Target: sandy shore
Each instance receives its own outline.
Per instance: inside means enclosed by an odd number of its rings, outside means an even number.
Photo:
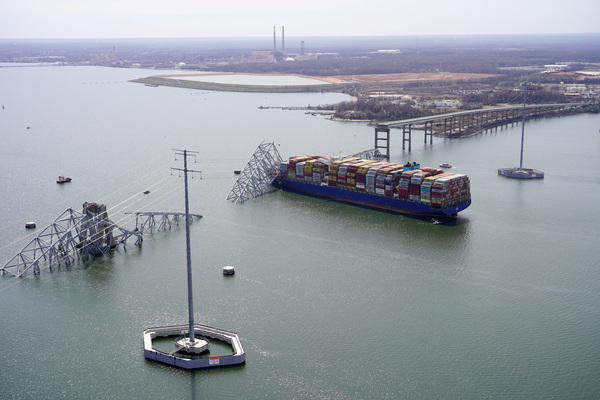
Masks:
[[[291,74],[269,73],[264,74],[248,73],[196,73],[172,75],[158,75],[157,77],[173,79],[204,81],[212,81],[209,79],[200,79],[205,77],[226,76],[241,76],[264,77],[293,77],[310,80],[315,80],[333,84],[360,83],[406,82],[424,80],[455,80],[460,79],[464,80],[469,79],[483,78],[495,76],[491,74],[446,73],[406,73],[384,74],[354,75],[322,76],[311,76],[296,74]]]

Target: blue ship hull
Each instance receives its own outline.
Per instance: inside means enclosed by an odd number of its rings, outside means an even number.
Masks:
[[[468,207],[471,203],[470,196],[462,202],[453,204],[446,207],[432,207],[431,205],[406,199],[394,198],[367,193],[340,189],[336,187],[325,186],[292,180],[279,177],[273,181],[272,186],[285,190],[311,196],[323,198],[345,203],[396,213],[424,216],[455,217],[457,213]]]

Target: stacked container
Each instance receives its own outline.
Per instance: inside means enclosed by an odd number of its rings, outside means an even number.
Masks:
[[[381,168],[389,164],[382,162],[377,162],[367,166],[369,167],[365,175],[365,190],[367,193],[376,194],[376,184],[377,174],[380,168]]]
[[[427,204],[431,204],[431,194],[432,186],[435,180],[435,177],[429,176],[425,177],[421,185],[420,196],[420,201],[423,203]]]
[[[380,167],[377,172],[375,180],[375,193],[382,196],[386,195],[386,182],[391,182],[391,178],[387,177],[395,170],[402,168],[402,166],[395,164],[387,164]]]
[[[299,181],[304,181],[304,173],[305,161],[300,161],[302,162],[297,162],[295,165],[296,180]]]
[[[466,175],[460,174],[447,173],[442,175],[432,184],[432,196],[431,205],[434,207],[447,207],[453,204],[470,199],[470,184],[469,179]]]
[[[329,165],[330,159],[328,158],[321,158],[314,161],[312,168],[312,183],[321,184],[325,182],[328,174],[329,169]]]
[[[280,165],[279,172],[281,177],[287,178],[288,176],[288,162],[281,162]]]
[[[319,158],[319,156],[300,156],[296,157],[290,157],[287,170],[287,174],[288,179],[299,180],[304,180],[304,166],[306,161],[316,158]],[[299,167],[298,164],[302,164]]]
[[[288,162],[280,163],[280,176],[289,179],[319,185],[326,185],[346,190],[364,192],[376,195],[404,199],[425,204],[429,204],[433,207],[444,208],[460,202],[470,200],[470,187],[469,178],[465,175],[445,172],[441,169],[422,167],[416,163],[403,165],[353,158],[334,160],[317,156],[304,156],[302,157],[291,157]]]
[[[419,169],[413,170],[404,170],[401,175],[398,185],[398,197],[402,199],[409,199],[410,186],[412,175],[420,171]]]
[[[366,185],[366,175],[369,169],[372,165],[376,163],[375,161],[366,161],[366,160],[359,164],[358,164],[355,178],[356,180],[356,190],[360,192],[364,192]]]
[[[304,181],[307,182],[312,183],[313,179],[313,168],[315,159],[313,159],[305,161],[304,170]],[[302,180],[298,177],[297,175],[297,180]]]
[[[378,179],[382,182],[382,186],[378,186],[376,182],[376,194],[380,194],[380,191],[377,191],[377,188],[379,187],[383,189],[382,195],[391,197],[395,195],[395,189],[398,185],[403,168],[402,165],[395,164],[391,164],[379,170],[379,174],[382,174],[380,179],[378,174]]]
[[[306,182],[312,182],[312,174],[313,170],[312,170],[314,163],[314,159],[312,159],[304,162],[304,179],[302,179]],[[298,178],[297,176],[297,180],[303,180]]]
[[[422,170],[418,170],[418,171],[412,174],[409,187],[409,199],[415,201],[421,201],[421,185],[426,177],[430,176],[430,173]]]
[[[345,189],[346,187],[346,174],[348,166],[348,163],[343,163],[339,166],[338,175],[338,188]]]
[[[338,160],[331,161],[329,168],[328,185],[331,186],[337,187],[339,183],[339,170],[341,165],[348,162],[360,160],[359,158],[353,157],[354,158],[349,158]],[[345,174],[346,170],[344,170],[343,181],[343,187],[345,188],[346,183]]]
[[[348,191],[349,190],[355,191],[356,189],[356,176],[355,178],[357,168],[356,163],[349,163],[347,166],[346,177],[346,182]]]

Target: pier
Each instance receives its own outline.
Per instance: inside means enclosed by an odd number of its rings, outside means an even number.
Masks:
[[[526,107],[524,112],[521,106],[511,107],[499,107],[450,113],[418,118],[383,123],[379,123],[375,128],[375,149],[379,150],[383,156],[389,160],[390,152],[390,128],[402,129],[402,149],[411,151],[412,130],[424,131],[424,143],[432,144],[434,135],[442,137],[453,138],[471,136],[484,130],[520,121],[523,117],[523,111],[526,118],[552,117],[563,115],[568,112],[581,112],[592,105],[588,103],[565,103],[557,104],[531,105]]]

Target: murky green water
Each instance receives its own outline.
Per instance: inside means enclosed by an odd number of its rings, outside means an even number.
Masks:
[[[184,227],[146,236],[142,247],[129,246],[101,259],[26,278],[0,277],[0,385],[4,398],[346,398],[351,399],[412,398],[595,398],[600,390],[600,285],[597,200],[600,196],[600,116],[588,115],[528,122],[526,132],[524,166],[544,170],[545,180],[522,182],[496,176],[497,168],[519,165],[520,125],[461,140],[436,140],[426,147],[417,133],[410,153],[402,154],[400,137],[392,135],[394,161],[417,161],[430,166],[449,161],[456,171],[470,175],[473,201],[454,225],[433,225],[424,221],[278,192],[238,205],[224,200],[236,178],[232,170],[242,168],[260,141],[275,141],[283,157],[307,154],[349,154],[373,147],[374,129],[360,123],[333,122],[298,111],[258,110],[259,106],[297,106],[342,101],[344,96],[332,94],[282,95],[205,92],[151,87],[125,82],[153,72],[97,68],[42,67],[36,68],[0,68],[0,136],[0,258],[4,264],[34,236],[22,226],[31,219],[38,223],[38,232],[69,206],[78,209],[85,200],[107,203],[112,221],[132,229],[131,211],[184,211],[183,183],[169,168],[183,165],[174,159],[173,147],[200,151],[194,169],[202,170],[202,178],[190,182],[191,211],[205,215],[191,228],[196,322],[238,332],[246,350],[245,366],[190,373],[147,361],[143,358],[142,329],[152,326],[187,323]],[[235,265],[236,276],[226,279],[221,272],[223,265]],[[58,175],[70,175],[74,182],[61,186],[54,183]]]

